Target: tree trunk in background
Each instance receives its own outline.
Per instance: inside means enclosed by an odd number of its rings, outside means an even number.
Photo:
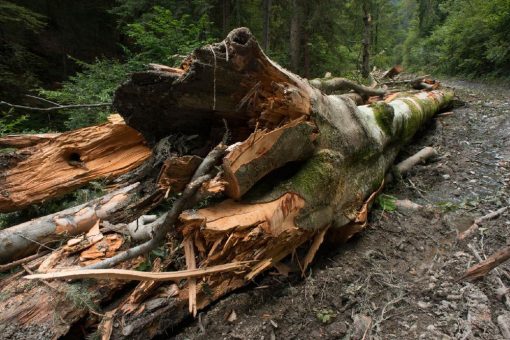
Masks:
[[[222,0],[222,27],[223,33],[224,35],[228,34],[228,32],[230,25],[230,0]]]
[[[299,0],[292,0],[292,14],[290,32],[290,47],[291,65],[293,72],[298,72],[299,67],[300,53],[300,48],[301,14],[301,10]]]
[[[241,0],[237,0],[235,1],[236,11],[236,21],[237,27],[241,26]]]
[[[270,41],[269,35],[270,33],[270,28],[271,6],[271,0],[263,0],[263,37],[262,46],[266,53],[269,51]]]
[[[302,44],[303,52],[303,70],[301,75],[306,78],[310,78],[310,50],[308,44],[309,38],[309,34],[306,30],[303,30],[303,40]]]
[[[362,59],[361,72],[363,77],[366,78],[370,75],[370,50],[371,38],[372,20],[370,12],[370,5],[368,0],[364,0],[362,8],[363,8],[363,24],[364,28],[363,31],[362,54]]]
[[[374,33],[372,37],[373,43],[372,51],[374,55],[378,53],[378,39],[379,25],[380,15],[381,17],[380,10],[380,6],[376,4],[374,11]]]

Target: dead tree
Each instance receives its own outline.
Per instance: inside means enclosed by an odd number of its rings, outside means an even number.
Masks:
[[[248,29],[239,28],[232,31],[223,42],[198,48],[177,68],[162,67],[133,74],[130,80],[116,91],[114,105],[129,125],[140,132],[152,146],[173,132],[205,136],[204,150],[210,149],[222,139],[225,120],[230,139],[226,155],[201,190],[211,190],[225,199],[200,209],[183,211],[166,236],[168,254],[153,270],[177,269],[216,268],[220,266],[243,264],[237,271],[211,272],[200,278],[190,276],[184,285],[146,280],[109,309],[98,328],[106,338],[138,339],[151,337],[177,324],[188,314],[204,307],[276,264],[300,246],[313,242],[304,262],[309,263],[324,238],[346,240],[363,229],[367,222],[368,207],[383,186],[385,176],[399,151],[432,116],[451,102],[454,93],[447,90],[402,94],[388,103],[381,101],[370,105],[356,106],[352,100],[336,95],[326,95],[307,81],[277,65],[265,55]],[[33,334],[42,337],[58,337],[64,335],[74,323],[96,312],[87,304],[74,305],[58,292],[68,291],[80,283],[52,282],[54,289],[39,284],[20,288],[16,278],[2,282],[2,292],[23,291],[0,301],[0,330],[5,334],[15,331],[18,336]],[[89,255],[99,253],[97,246],[94,251],[65,249],[47,256],[42,266],[45,272],[81,265],[84,251]],[[105,305],[122,286],[123,274],[112,269],[101,274],[116,279],[82,287],[86,293],[94,293],[92,301]],[[112,256],[129,248],[128,240],[121,249],[113,238],[102,241]],[[115,268],[135,268],[143,258],[127,258]],[[88,271],[69,277],[94,277],[94,272]]]

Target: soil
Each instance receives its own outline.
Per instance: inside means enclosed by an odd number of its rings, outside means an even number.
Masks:
[[[464,103],[453,109],[453,114],[435,119],[399,157],[405,158],[425,146],[434,146],[441,155],[436,161],[416,167],[410,175],[385,188],[385,194],[424,205],[424,209],[387,211],[377,206],[371,211],[369,227],[349,243],[339,246],[326,245],[321,248],[312,267],[307,271],[304,280],[298,272],[284,276],[275,270],[243,289],[230,295],[201,313],[197,319],[163,338],[178,339],[440,339],[503,339],[502,330],[510,327],[510,311],[501,298],[501,283],[510,288],[510,264],[504,264],[481,280],[470,282],[459,280],[463,272],[477,261],[473,249],[483,258],[509,243],[510,210],[495,219],[484,223],[473,236],[464,241],[457,240],[458,232],[467,229],[476,218],[510,204],[510,92],[507,88],[460,81],[452,81],[445,84],[455,87],[458,99]]]

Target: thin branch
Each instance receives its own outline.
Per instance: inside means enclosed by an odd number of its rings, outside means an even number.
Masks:
[[[128,260],[147,253],[154,249],[164,242],[167,234],[176,223],[180,214],[186,209],[196,203],[196,198],[195,194],[204,182],[212,178],[209,173],[216,164],[226,152],[226,146],[222,142],[212,150],[206,157],[195,172],[191,180],[179,198],[174,203],[171,209],[166,215],[161,225],[155,230],[153,238],[148,241],[119,254],[92,265],[83,268],[86,269],[106,269]],[[159,222],[160,219],[152,223]]]
[[[42,108],[26,106],[22,105],[12,104],[4,101],[0,101],[0,105],[2,105],[17,109],[36,111],[43,111],[45,112],[50,111],[54,111],[67,109],[86,108],[103,107],[108,106],[112,106],[112,103],[104,103],[84,104],[62,105],[52,107]]]
[[[38,96],[30,95],[27,94],[26,97],[38,100],[42,102],[44,102],[52,105],[57,107],[61,107],[62,105],[60,104],[49,100]]]
[[[24,264],[33,260],[41,257],[49,253],[49,251],[43,251],[41,252],[24,258],[2,265],[0,265],[0,272],[4,272],[11,269]]]

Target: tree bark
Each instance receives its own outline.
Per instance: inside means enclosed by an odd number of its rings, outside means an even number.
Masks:
[[[230,0],[222,0],[222,22],[223,34],[226,35],[230,26]]]
[[[0,212],[14,211],[53,198],[61,196],[91,181],[104,178],[111,178],[127,172],[137,167],[150,156],[151,152],[144,144],[144,140],[138,132],[126,125],[122,120],[80,129],[64,133],[32,147],[22,149],[12,154],[5,154],[0,156]]]
[[[247,28],[240,28],[231,32],[223,42],[197,49],[181,66],[178,71],[150,71],[136,74],[116,91],[115,106],[129,124],[154,142],[175,130],[192,131],[203,129],[210,138],[218,138],[214,130],[225,119],[234,143],[228,149],[218,176],[226,182],[225,193],[229,198],[197,210],[185,211],[174,224],[170,259],[180,249],[177,242],[183,239],[190,243],[188,253],[194,253],[197,269],[236,262],[250,261],[243,270],[211,275],[186,286],[163,284],[157,297],[149,294],[146,300],[127,310],[119,310],[101,324],[113,338],[146,339],[176,325],[188,314],[189,289],[196,290],[196,308],[201,309],[232,290],[244,285],[256,276],[313,239],[319,240],[327,227],[328,233],[344,241],[363,229],[366,224],[368,207],[382,187],[383,180],[401,146],[410,141],[418,129],[439,110],[451,102],[454,94],[447,90],[405,95],[388,103],[382,102],[358,107],[349,99],[334,95],[326,95],[303,79],[282,68],[267,58]],[[54,318],[46,307],[22,302],[48,295],[37,286],[29,288],[21,297],[0,301],[0,325],[8,324],[23,334],[41,334],[51,337],[63,336],[68,326],[87,314],[87,309],[72,308],[73,313],[59,314],[59,327],[54,327]],[[118,287],[119,281],[115,280],[98,291],[97,301],[106,301]],[[123,264],[123,268],[137,266],[136,258]],[[37,315],[37,318],[22,318],[21,315]],[[70,311],[68,302],[61,310]],[[63,262],[74,263],[73,256]],[[67,288],[69,283],[58,283]],[[6,291],[15,288],[11,284]]]
[[[362,8],[363,12],[363,30],[362,53],[362,58],[361,73],[364,78],[368,78],[370,74],[370,49],[372,38],[372,20],[370,10],[370,5],[369,0],[363,0]]]
[[[271,4],[272,0],[263,0],[263,36],[262,47],[266,52],[266,54],[269,50],[270,46],[270,36]]]
[[[291,67],[294,72],[296,72],[299,70],[300,60],[301,38],[302,9],[301,8],[300,0],[292,0],[292,14],[290,28],[290,49]]]

